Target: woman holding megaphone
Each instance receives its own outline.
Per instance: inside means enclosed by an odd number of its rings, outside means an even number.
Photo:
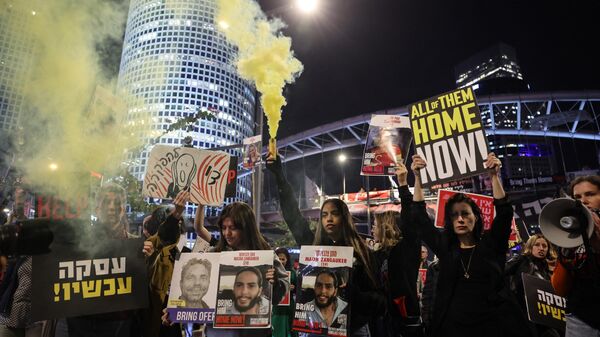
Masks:
[[[475,202],[465,194],[457,193],[448,200],[445,209],[443,230],[438,232],[426,211],[420,173],[427,165],[424,159],[418,155],[413,156],[412,169],[415,175],[415,186],[412,212],[413,222],[423,239],[439,258],[439,272],[431,331],[433,336],[487,336],[529,336],[533,333],[528,328],[527,320],[521,309],[511,296],[503,275],[505,260],[513,213],[512,205],[507,199],[499,177],[501,163],[494,154],[490,153],[484,163],[491,177],[496,214],[490,231],[484,233],[481,211]]]

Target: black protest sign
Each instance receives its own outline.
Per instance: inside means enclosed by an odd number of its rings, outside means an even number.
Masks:
[[[142,253],[143,239],[111,239],[97,238],[101,243],[84,251],[71,246],[61,245],[53,245],[49,254],[34,256],[32,264],[32,317],[34,321],[121,311],[148,307],[148,288],[145,259]]]
[[[565,327],[565,322],[566,298],[556,295],[550,282],[527,274],[522,274],[523,283],[527,308],[529,318],[532,322],[550,327],[564,331]]]
[[[438,96],[412,104],[409,110],[415,147],[415,153],[427,161],[427,167],[421,170],[421,179],[424,187],[441,184],[450,181],[458,180],[485,172],[484,162],[489,151],[487,138],[483,126],[479,109],[474,96],[473,90],[469,87],[442,94]]]

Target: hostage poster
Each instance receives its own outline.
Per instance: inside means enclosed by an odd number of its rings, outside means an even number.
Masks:
[[[234,328],[238,329],[267,328],[271,326],[272,292],[272,286],[266,279],[266,274],[269,269],[273,268],[274,252],[269,250],[262,250],[258,251],[234,251],[221,253],[215,321],[213,327],[218,328]]]
[[[427,167],[421,170],[421,179],[424,188],[480,174],[486,171],[484,164],[489,150],[480,112],[471,87],[460,89],[412,104],[409,108],[409,112],[415,147],[415,153],[427,161]]]
[[[170,320],[175,322],[198,323],[213,323],[214,317],[219,270],[219,263],[220,253],[186,253],[180,255],[180,259],[175,261],[167,308]]]
[[[250,170],[261,163],[261,144],[262,138],[261,134],[256,136],[243,139],[243,168]]]
[[[218,206],[222,205],[226,196],[226,186],[235,183],[237,175],[235,168],[231,169],[231,158],[227,153],[220,151],[211,151],[185,147],[174,147],[162,145],[156,145],[151,151],[146,170],[142,192],[144,196],[154,197],[164,199],[173,199],[181,190],[189,190],[191,194],[191,201],[195,203],[210,206]]]
[[[523,273],[522,277],[528,316],[530,321],[557,329],[564,332],[566,322],[565,311],[567,310],[566,303],[566,298],[556,295],[550,282],[528,274]]]
[[[331,246],[301,246],[299,263],[300,267],[300,274],[298,280],[297,298],[293,322],[293,330],[295,331],[326,336],[348,336],[348,330],[350,326],[350,284],[353,253],[353,247]]]
[[[361,175],[370,175],[374,176],[393,175],[399,163],[404,163],[412,140],[412,136],[408,117],[402,117],[394,115],[373,115],[371,120],[363,156],[363,161],[361,171]]]
[[[143,308],[148,305],[148,283],[145,259],[142,253],[143,239],[105,239],[96,246],[86,246],[87,250],[65,245],[52,244],[52,253],[34,256],[32,262],[32,298],[31,312],[33,321],[79,316]]]

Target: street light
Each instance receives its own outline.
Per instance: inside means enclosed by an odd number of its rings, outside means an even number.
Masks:
[[[317,0],[296,0],[296,7],[300,9],[302,11],[306,13],[310,13],[315,11],[317,7]]]
[[[341,165],[343,176],[343,195],[347,194],[346,193],[346,189],[345,174],[344,165],[343,165],[346,161],[347,160],[347,156],[343,153],[342,153],[338,155],[338,161]]]

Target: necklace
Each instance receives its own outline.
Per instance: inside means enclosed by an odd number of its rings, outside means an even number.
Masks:
[[[463,277],[464,275],[465,279],[469,279],[470,277],[469,271],[471,262],[476,246],[474,246],[471,252],[466,269],[462,258],[462,254],[460,257],[460,261],[464,272]]]

